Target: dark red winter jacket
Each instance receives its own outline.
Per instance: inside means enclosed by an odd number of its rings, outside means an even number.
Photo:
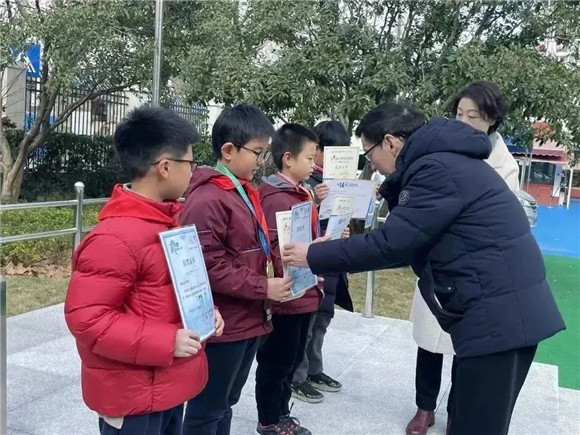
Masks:
[[[258,189],[261,199],[262,206],[266,219],[268,225],[274,270],[275,277],[283,277],[283,267],[278,239],[276,220],[276,212],[285,211],[290,210],[293,205],[303,202],[312,200],[309,194],[291,185],[286,181],[276,175],[272,175],[263,179]],[[317,286],[308,290],[301,298],[281,303],[273,302],[272,305],[273,312],[277,314],[300,314],[318,311],[324,293]],[[312,234],[315,239],[317,230],[317,224],[313,222]]]
[[[184,402],[200,393],[207,382],[208,372],[207,361],[204,350],[191,358],[174,358],[176,332],[182,325],[178,308],[166,261],[158,234],[178,225],[174,218],[181,208],[176,202],[156,202],[117,185],[99,217],[99,223],[84,239],[74,254],[72,275],[65,302],[65,314],[67,325],[75,338],[82,363],[82,388],[84,400],[89,408],[105,416],[118,417],[167,410]]]
[[[185,207],[179,221],[183,225],[195,224],[199,235],[215,303],[225,321],[225,328],[222,337],[212,337],[209,342],[232,342],[264,335],[272,331],[272,325],[266,314],[270,311],[270,302],[267,298],[267,257],[260,247],[258,235],[258,221],[252,214],[233,184],[228,178],[212,168],[202,167],[194,172],[186,197]],[[252,194],[259,195],[246,181],[246,189]]]

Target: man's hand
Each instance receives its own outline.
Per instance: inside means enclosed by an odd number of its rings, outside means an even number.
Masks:
[[[350,228],[347,226],[343,232],[341,236],[341,238],[345,239],[350,237]]]
[[[218,309],[214,309],[215,315],[215,336],[217,337],[222,336],[225,325],[225,323]]]
[[[291,296],[291,289],[293,282],[289,276],[285,278],[268,278],[268,284],[267,295],[268,299],[276,301],[283,301]]]
[[[313,188],[314,195],[314,199],[316,203],[316,204],[320,204],[323,200],[327,198],[329,193],[329,188],[326,184],[322,183],[320,183]]]
[[[202,346],[200,342],[200,338],[198,334],[193,331],[188,330],[184,329],[180,329],[176,331],[176,335],[174,357],[183,358],[190,357],[198,353]]]

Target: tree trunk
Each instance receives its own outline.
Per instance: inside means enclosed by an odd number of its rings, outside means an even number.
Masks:
[[[20,193],[23,177],[24,167],[18,167],[14,164],[10,169],[4,172],[2,178],[1,201],[3,203],[8,203],[15,202],[18,200]]]

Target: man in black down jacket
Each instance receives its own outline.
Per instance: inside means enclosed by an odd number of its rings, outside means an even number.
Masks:
[[[356,131],[373,166],[388,177],[379,191],[389,203],[391,214],[383,226],[365,235],[352,236],[348,239],[316,243],[311,245],[289,244],[284,251],[284,260],[292,265],[312,268],[313,273],[356,272],[410,265],[420,279],[419,286],[423,297],[444,330],[450,334],[456,351],[455,392],[452,402],[449,435],[507,435],[512,411],[533,359],[538,343],[564,329],[565,325],[547,283],[543,259],[522,207],[501,177],[484,160],[491,153],[491,145],[486,135],[459,121],[436,118],[425,124],[424,115],[413,107],[397,103],[385,103],[375,108],[363,118]]]

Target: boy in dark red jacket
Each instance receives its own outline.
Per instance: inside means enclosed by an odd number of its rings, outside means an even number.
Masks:
[[[324,298],[313,320],[309,335],[303,360],[295,372],[292,385],[292,396],[300,400],[311,403],[317,403],[323,400],[324,396],[319,390],[327,392],[339,392],[343,385],[323,372],[323,356],[322,351],[325,335],[333,317],[335,304],[348,311],[353,311],[353,305],[348,289],[348,279],[346,273],[324,274]],[[316,165],[312,174],[307,182],[313,189],[318,203],[328,195],[328,189],[323,181],[323,173],[324,151],[325,147],[342,146],[349,146],[351,138],[344,126],[338,121],[322,121],[313,128],[319,139],[315,161]],[[321,220],[321,229],[325,232],[328,220]]]
[[[205,386],[208,374],[207,360],[198,335],[183,328],[177,303],[158,233],[177,227],[176,216],[181,207],[176,201],[185,191],[194,167],[192,145],[200,139],[192,124],[171,111],[155,108],[142,108],[133,111],[115,132],[115,147],[123,167],[131,176],[131,184],[115,186],[112,196],[101,212],[97,226],[83,241],[74,254],[72,275],[65,302],[65,314],[67,325],[75,337],[82,364],[82,381],[83,397],[88,407],[99,413],[100,434],[115,435],[181,435],[183,403],[198,394]],[[224,330],[221,317],[216,310],[216,336]]]
[[[267,278],[267,264],[271,256],[266,222],[260,204],[258,191],[249,183],[267,156],[269,140],[274,131],[271,123],[257,107],[243,104],[223,110],[215,123],[212,132],[212,148],[218,160],[216,168],[200,168],[194,173],[188,191],[184,211],[179,221],[184,225],[195,224],[199,234],[215,303],[224,317],[226,325],[223,336],[210,339],[206,349],[210,369],[208,383],[203,393],[188,402],[183,429],[184,435],[226,435],[230,433],[232,406],[237,403],[247,378],[258,347],[259,338],[272,330],[270,300],[281,301],[290,295],[291,279]]]
[[[256,397],[259,422],[257,430],[261,435],[290,434],[310,434],[309,430],[299,425],[298,421],[290,416],[289,402],[291,395],[290,385],[295,371],[301,361],[305,351],[309,327],[313,313],[317,311],[322,299],[322,292],[317,286],[308,290],[300,299],[273,304],[273,331],[261,344],[257,353],[258,368],[256,374]],[[318,234],[318,214],[308,187],[304,182],[312,175],[318,137],[312,130],[297,124],[285,124],[275,134],[272,141],[272,156],[279,173],[265,178],[259,188],[263,208],[269,228],[275,276],[283,276],[283,266],[281,260],[276,221],[276,212],[290,210],[293,205],[307,201],[312,201],[312,235],[315,239]]]

